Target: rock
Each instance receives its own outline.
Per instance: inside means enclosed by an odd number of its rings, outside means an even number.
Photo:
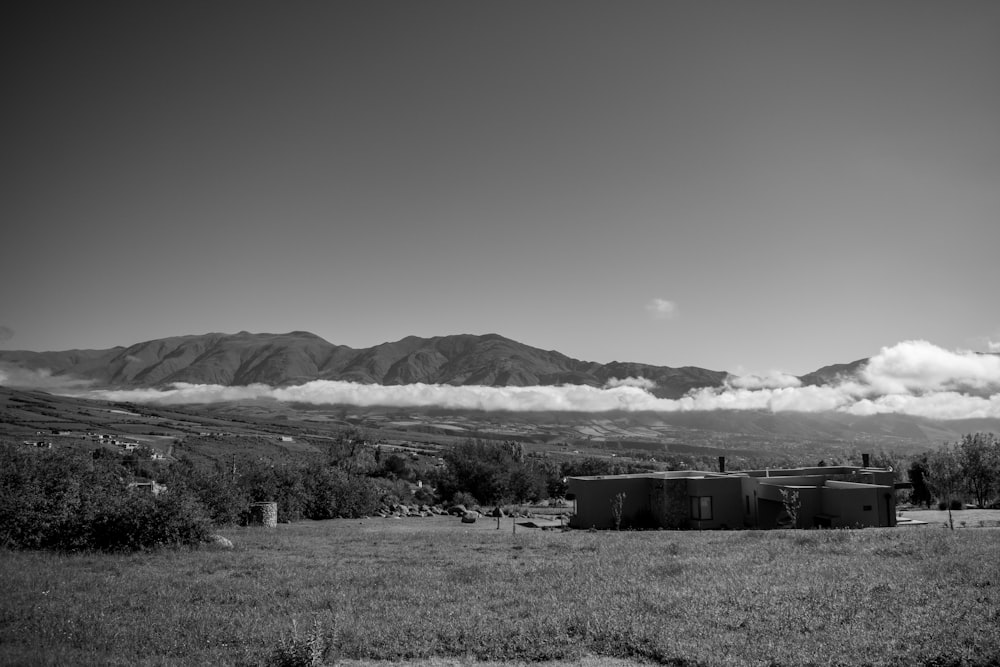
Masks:
[[[462,516],[461,521],[463,523],[475,523],[477,518],[476,513],[471,512],[467,512]]]
[[[234,547],[232,541],[225,537],[217,534],[212,534],[208,536],[207,541],[209,545],[222,549],[233,549]]]

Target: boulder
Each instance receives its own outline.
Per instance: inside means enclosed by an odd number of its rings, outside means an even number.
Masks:
[[[208,544],[211,546],[222,549],[233,549],[234,547],[232,541],[225,537],[217,534],[210,534],[207,539]]]
[[[467,512],[462,516],[461,521],[463,523],[475,523],[477,518],[477,513],[471,512]]]

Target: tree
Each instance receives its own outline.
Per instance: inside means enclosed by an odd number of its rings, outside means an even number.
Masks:
[[[948,506],[949,525],[953,530],[952,502],[963,485],[964,479],[959,459],[953,447],[947,444],[939,450],[928,455],[928,475],[931,485],[939,499]]]
[[[911,496],[912,502],[918,506],[922,504],[929,508],[932,500],[931,492],[927,485],[928,465],[926,456],[921,459],[912,462],[908,470],[907,474],[912,487]]]
[[[500,443],[478,440],[470,440],[452,449],[444,455],[448,469],[435,481],[443,498],[450,498],[456,493],[469,493],[484,503],[492,505],[507,502],[520,502],[537,500],[545,496],[547,490],[545,470],[542,465],[523,455],[523,449],[518,443]]]
[[[623,512],[626,495],[624,492],[620,492],[611,499],[611,508],[615,530],[620,530],[623,517]]]
[[[992,498],[1000,476],[1000,441],[993,433],[977,433],[964,435],[957,449],[958,460],[964,480],[966,490],[980,507],[985,507]]]
[[[798,520],[801,507],[801,503],[800,492],[796,489],[779,488],[780,493],[784,510],[788,516],[792,528],[799,528]]]

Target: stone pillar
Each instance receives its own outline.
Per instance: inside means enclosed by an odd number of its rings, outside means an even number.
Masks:
[[[250,525],[257,525],[270,528],[276,527],[277,523],[277,502],[256,502],[251,505],[250,520]]]

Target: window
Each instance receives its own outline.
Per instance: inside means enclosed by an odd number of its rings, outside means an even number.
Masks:
[[[691,513],[692,519],[705,521],[712,519],[712,496],[705,496],[703,497],[691,497]]]
[[[863,511],[871,511],[873,508],[873,506],[871,505],[864,505],[863,507]]]

